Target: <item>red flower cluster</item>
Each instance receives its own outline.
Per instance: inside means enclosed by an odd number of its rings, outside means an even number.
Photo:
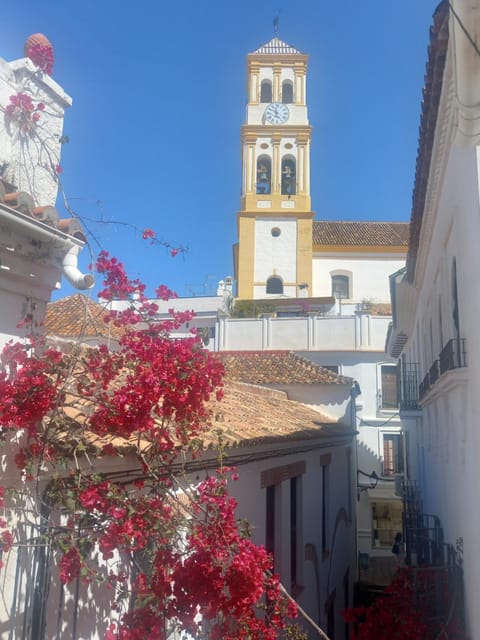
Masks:
[[[15,124],[19,131],[24,134],[33,135],[37,123],[40,118],[40,111],[43,111],[45,107],[44,103],[40,102],[35,105],[29,95],[21,92],[9,97],[10,103],[5,108],[5,112],[8,122]]]
[[[142,234],[142,238],[145,239],[154,239],[156,236],[155,232],[151,229],[150,228],[146,228],[143,232]]]
[[[29,46],[26,54],[39,69],[49,75],[52,75],[54,59],[52,46],[44,45],[37,43]]]
[[[436,640],[444,635],[452,640],[467,640],[459,618],[452,609],[456,588],[452,582],[459,579],[453,568],[427,567],[421,569],[407,568],[399,570],[394,579],[385,591],[385,595],[377,597],[370,607],[357,607],[344,612],[345,621],[355,625],[353,640],[390,640],[394,638],[400,640]],[[449,618],[442,619],[441,613],[449,613]]]
[[[96,268],[104,277],[103,297],[129,299],[129,307],[124,312],[108,313],[106,319],[124,328],[116,351],[110,351],[104,346],[73,349],[67,353],[26,345],[8,345],[3,352],[0,374],[0,419],[4,436],[16,449],[15,464],[25,472],[25,480],[48,480],[48,501],[56,507],[49,531],[45,530],[45,538],[53,540],[59,555],[59,578],[65,585],[78,578],[83,582],[102,580],[114,600],[111,608],[120,611],[127,601],[134,604],[130,611],[108,627],[108,640],[166,639],[174,628],[218,640],[273,640],[282,636],[295,610],[281,594],[278,577],[272,574],[272,560],[263,547],[254,545],[235,516],[236,502],[228,493],[228,477],[236,477],[235,470],[226,469],[183,491],[176,474],[182,459],[197,456],[210,416],[207,402],[212,396],[221,397],[223,368],[219,361],[204,350],[197,336],[172,341],[168,332],[192,317],[192,313],[172,313],[169,321],[157,321],[158,306],[145,299],[143,284],[128,279],[121,263],[102,252]],[[128,454],[133,477],[108,478],[108,470]],[[7,552],[15,539],[0,519],[0,543]],[[155,293],[164,300],[175,296],[163,285]],[[0,508],[3,503],[4,490],[0,488]]]

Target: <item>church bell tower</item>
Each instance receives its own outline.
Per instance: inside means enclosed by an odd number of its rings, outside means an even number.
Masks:
[[[312,222],[314,215],[311,210],[310,187],[310,152],[311,130],[308,120],[306,100],[306,76],[308,57],[275,37],[248,56],[247,83],[248,104],[241,137],[242,165],[242,189],[241,206],[238,216],[238,243],[235,248],[235,271],[237,282],[237,298],[242,299],[254,299],[283,296],[290,297],[305,297],[311,295],[312,281]]]

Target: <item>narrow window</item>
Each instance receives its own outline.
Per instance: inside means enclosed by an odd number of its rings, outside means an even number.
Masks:
[[[383,475],[388,476],[393,476],[398,473],[403,473],[404,469],[403,440],[401,434],[384,434],[383,439],[384,456],[383,469]]]
[[[290,478],[290,569],[291,583],[292,587],[298,584],[297,563],[298,528],[298,486],[297,477]]]
[[[266,486],[266,537],[265,546],[268,553],[274,554],[275,546],[275,485]]]
[[[282,87],[282,102],[286,104],[289,104],[293,103],[293,85],[291,81],[288,80],[283,82]]]
[[[296,167],[295,160],[291,158],[287,157],[282,160],[282,167],[281,194],[290,196],[296,194]]]
[[[328,552],[328,542],[329,524],[328,520],[329,516],[329,467],[331,456],[328,454],[321,457],[321,518],[322,516],[321,524],[321,537],[322,553],[324,557]]]
[[[271,160],[269,156],[263,155],[257,159],[257,172],[256,193],[262,195],[267,195],[271,193]]]
[[[266,285],[266,294],[283,294],[283,282],[281,278],[277,276],[272,276],[268,278]]]
[[[262,103],[268,103],[272,102],[272,85],[270,81],[268,80],[264,80],[261,82],[260,101]]]
[[[347,498],[348,502],[347,509],[348,521],[351,522],[352,520],[352,452],[351,448],[346,448],[346,455],[347,475],[346,473],[347,481]]]
[[[337,299],[350,299],[349,284],[349,277],[345,275],[332,275],[332,295]]]
[[[396,365],[381,365],[381,409],[396,409],[398,406],[398,369]]]

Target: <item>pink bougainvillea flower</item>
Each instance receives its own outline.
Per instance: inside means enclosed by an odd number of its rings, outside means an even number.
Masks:
[[[145,228],[142,234],[142,238],[145,239],[154,239],[155,237],[155,233],[152,229],[148,228]]]
[[[63,167],[62,169],[61,165],[57,164],[55,167],[55,171],[59,176],[63,171]]]

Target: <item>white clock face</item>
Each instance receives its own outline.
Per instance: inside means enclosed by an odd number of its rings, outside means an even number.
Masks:
[[[286,122],[289,117],[289,109],[285,104],[281,103],[272,103],[267,106],[265,113],[265,120],[272,124],[282,124]]]

